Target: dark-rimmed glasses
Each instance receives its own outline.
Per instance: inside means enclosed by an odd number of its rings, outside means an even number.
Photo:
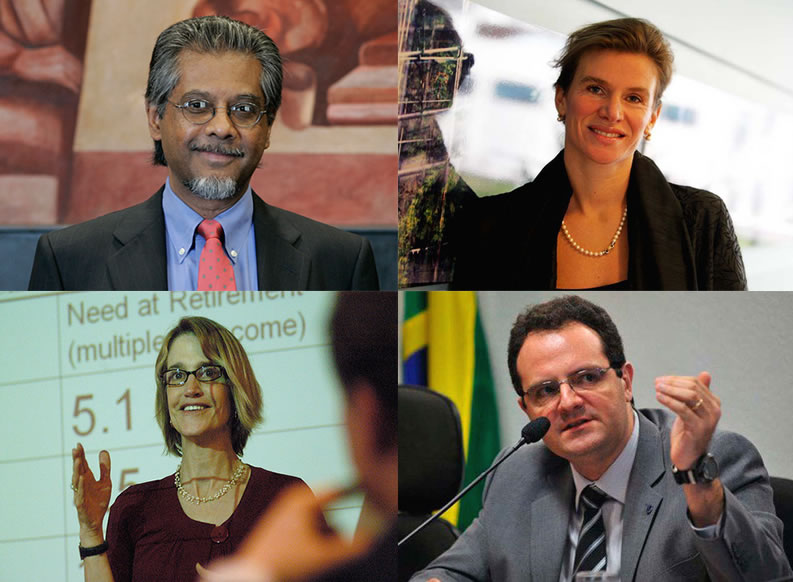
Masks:
[[[214,118],[217,110],[226,109],[233,124],[240,128],[250,128],[257,124],[265,113],[266,109],[254,103],[248,102],[240,102],[227,107],[218,107],[204,99],[190,99],[181,104],[167,101],[181,111],[186,120],[196,125],[204,125]]]
[[[198,382],[207,383],[212,382],[217,380],[225,375],[225,371],[223,367],[218,365],[204,365],[193,371],[183,370],[179,368],[171,368],[165,371],[161,377],[165,384],[170,387],[176,387],[184,385],[192,373]]]
[[[533,385],[526,389],[523,396],[530,403],[534,406],[539,407],[545,406],[555,401],[559,398],[562,384],[568,384],[574,391],[579,392],[593,389],[598,386],[607,372],[612,369],[618,370],[622,367],[601,367],[581,369],[568,377],[558,380],[550,380]]]

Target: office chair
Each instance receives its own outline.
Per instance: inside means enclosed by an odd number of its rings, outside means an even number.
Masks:
[[[455,404],[445,396],[424,387],[403,385],[398,387],[399,489],[398,514],[398,534],[400,540],[455,495],[461,486],[464,472],[464,458],[460,418]],[[459,531],[445,519],[438,519],[399,547],[399,582],[406,582],[412,574],[423,568],[452,545],[459,535]]]

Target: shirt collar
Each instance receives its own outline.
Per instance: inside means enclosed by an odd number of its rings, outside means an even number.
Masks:
[[[170,185],[169,176],[166,181],[163,193],[163,208],[168,235],[174,246],[176,257],[181,265],[190,250],[194,248],[194,238],[196,229],[203,219],[200,215],[191,208],[175,194]],[[253,212],[252,192],[250,184],[242,197],[231,207],[214,218],[222,224],[224,235],[224,246],[233,263],[237,262],[240,253],[244,248],[249,235]]]
[[[598,488],[607,493],[609,497],[624,504],[627,490],[628,482],[638,446],[639,422],[637,413],[633,409],[634,423],[632,433],[626,445],[620,454],[602,476],[594,482]],[[582,475],[571,465],[572,472],[576,489],[575,507],[578,508],[580,494],[586,486],[593,482]]]

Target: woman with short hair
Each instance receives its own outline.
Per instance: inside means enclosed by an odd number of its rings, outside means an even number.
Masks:
[[[556,64],[561,70],[555,85],[555,103],[559,120],[565,127],[564,149],[532,181],[509,193],[473,200],[463,210],[456,237],[456,264],[452,287],[459,289],[567,289],[746,290],[746,279],[740,250],[727,209],[719,197],[705,190],[669,183],[652,160],[636,151],[642,139],[649,140],[662,108],[661,98],[672,76],[673,53],[667,41],[656,27],[642,19],[626,18],[591,24],[571,34]]]

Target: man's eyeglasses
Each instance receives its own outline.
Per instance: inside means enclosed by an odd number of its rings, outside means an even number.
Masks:
[[[198,125],[202,125],[207,123],[214,118],[215,114],[218,109],[226,109],[232,122],[236,127],[243,128],[248,128],[257,124],[265,113],[266,109],[254,103],[246,102],[242,102],[234,104],[229,107],[217,107],[212,103],[203,99],[191,99],[180,105],[169,101],[168,102],[176,108],[180,109],[185,119],[194,124]]]
[[[185,384],[190,374],[193,374],[197,381],[204,383],[214,382],[225,375],[225,371],[223,367],[218,365],[204,365],[196,370],[190,371],[184,370],[177,368],[172,368],[165,371],[161,376],[166,385],[170,387],[177,387]]]
[[[596,388],[609,370],[614,369],[619,371],[622,367],[608,367],[606,368],[593,368],[583,369],[566,378],[558,380],[551,380],[539,383],[529,387],[524,393],[524,398],[534,406],[541,407],[556,401],[559,398],[561,390],[561,384],[567,383],[573,390],[577,392],[589,390]]]

